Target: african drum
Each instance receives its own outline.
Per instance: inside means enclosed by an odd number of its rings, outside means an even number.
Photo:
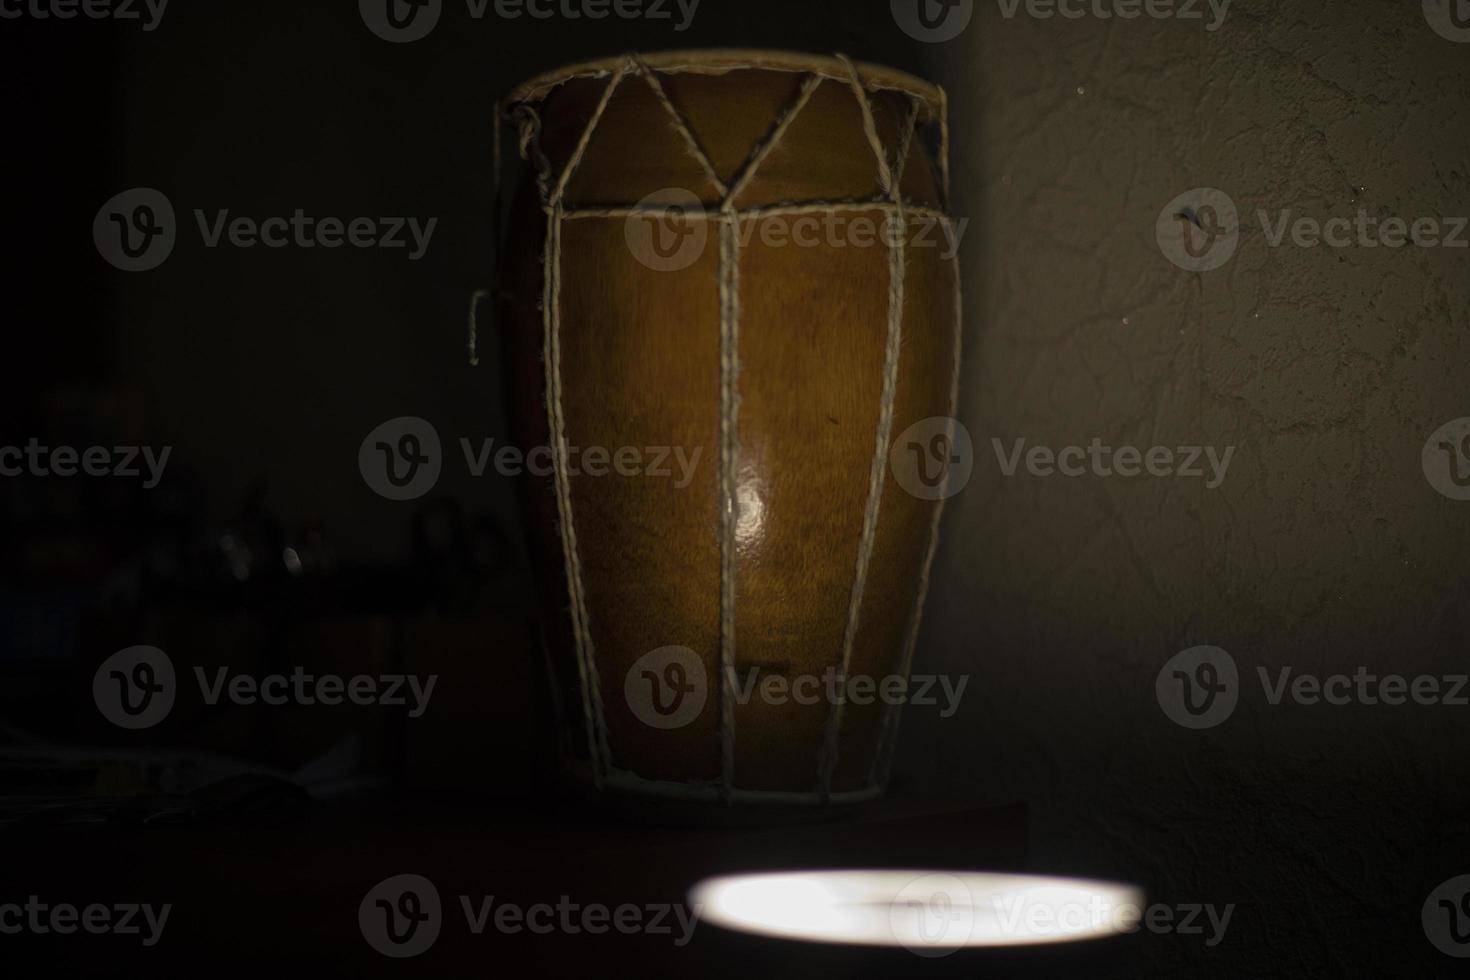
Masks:
[[[947,204],[947,133],[943,90],[909,76],[842,58],[741,51],[706,51],[625,57],[571,67],[525,82],[503,105],[526,165],[511,202],[501,266],[499,312],[519,440],[546,451],[548,476],[525,496],[546,609],[544,641],[558,677],[577,772],[602,789],[716,801],[849,802],[876,796],[885,784],[938,530],[943,477],[921,467],[922,482],[902,478],[898,434],[954,416],[959,352],[958,268]]]

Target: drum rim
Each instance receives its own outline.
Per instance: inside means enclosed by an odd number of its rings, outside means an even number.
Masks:
[[[718,75],[742,69],[812,73],[825,78],[847,82],[850,78],[845,64],[835,56],[771,49],[712,48],[672,50],[638,55],[649,67],[660,73],[689,73]],[[517,85],[508,96],[509,103],[533,104],[543,102],[556,87],[578,78],[606,76],[626,64],[627,54],[573,63],[535,76]],[[933,109],[943,103],[940,86],[896,69],[866,62],[855,62],[866,89],[898,91],[923,100]]]

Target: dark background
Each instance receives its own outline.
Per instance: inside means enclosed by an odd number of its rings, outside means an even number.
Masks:
[[[668,23],[473,20],[453,1],[428,39],[394,46],[370,34],[352,3],[175,3],[151,34],[134,22],[0,20],[0,80],[5,97],[5,363],[0,443],[172,445],[166,481],[149,493],[109,480],[0,481],[0,724],[14,742],[213,748],[290,772],[355,734],[360,767],[393,803],[349,835],[312,805],[230,796],[180,829],[96,848],[7,808],[3,851],[32,861],[0,873],[4,893],[65,881],[78,902],[141,874],[125,858],[173,850],[172,866],[217,864],[222,881],[271,905],[292,883],[249,872],[308,840],[339,840],[330,875],[357,861],[362,882],[453,859],[431,849],[430,825],[472,851],[479,826],[506,848],[524,832],[501,797],[533,798],[555,751],[538,703],[532,603],[511,480],[468,475],[457,442],[508,436],[492,341],[472,369],[463,350],[469,294],[492,280],[492,106],[515,82],[563,63],[627,51],[719,46],[843,52],[943,82],[952,98],[957,215],[969,218],[962,418],[976,443],[976,478],[950,503],[915,670],[969,673],[973,683],[955,719],[906,719],[895,795],[976,806],[972,832],[951,823],[938,857],[1139,881],[1154,902],[1237,904],[1225,942],[1147,933],[1072,953],[790,960],[786,969],[990,976],[1450,976],[1419,924],[1429,890],[1470,869],[1469,708],[1266,705],[1255,668],[1445,674],[1466,671],[1469,505],[1435,494],[1418,467],[1424,439],[1447,420],[1470,414],[1470,255],[1452,250],[1269,247],[1254,213],[1418,215],[1470,214],[1470,49],[1434,35],[1415,3],[1238,0],[1218,33],[1188,22],[1006,19],[988,2],[959,39],[926,46],[898,31],[886,3],[702,2],[687,32]],[[90,704],[91,671],[112,651],[145,641],[219,663],[435,670],[455,679],[455,722],[424,734],[394,719],[176,717],[142,738],[120,738]],[[1083,445],[1095,435],[1119,444],[1237,446],[1229,479],[1218,492],[1169,481],[1001,477],[989,440]],[[299,207],[314,215],[439,217],[428,255],[411,263],[402,251],[203,248],[191,211],[286,216]],[[1174,726],[1154,701],[1154,676],[1173,653],[1205,642],[1230,650],[1250,682],[1229,722],[1199,733]],[[1165,262],[1152,238],[1164,202],[1198,185],[1227,189],[1244,219],[1238,255],[1220,271],[1193,275]],[[104,263],[90,238],[96,209],[116,192],[143,185],[168,194],[185,228],[163,267],[131,276]],[[397,504],[372,493],[357,470],[358,444],[380,422],[409,415],[431,420],[446,445],[444,475],[429,498]],[[326,970],[355,931],[295,930],[290,916],[240,929],[242,948],[276,932],[278,947]],[[223,899],[177,924],[216,937],[241,909]],[[644,949],[598,954],[609,973],[634,972]],[[545,873],[547,894],[581,878],[566,856]],[[1026,805],[1021,836],[983,806]],[[760,962],[756,945],[728,944],[721,963]],[[287,546],[312,560],[295,576],[277,558]],[[466,973],[442,957],[424,970]]]

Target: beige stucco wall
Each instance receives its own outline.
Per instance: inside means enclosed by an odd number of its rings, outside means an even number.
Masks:
[[[1468,669],[1470,505],[1438,494],[1421,470],[1421,448],[1439,426],[1470,411],[1470,248],[1270,246],[1256,212],[1297,216],[1445,217],[1470,215],[1470,47],[1436,35],[1415,3],[1237,0],[1214,33],[1197,21],[1004,18],[997,3],[979,3],[963,36],[933,49],[952,95],[958,213],[973,219],[964,246],[968,312],[962,419],[975,442],[975,477],[950,506],[917,670],[972,671],[977,685],[953,721],[910,711],[903,761],[928,786],[1033,801],[1039,860],[1099,874],[1138,871],[1159,901],[1242,903],[1232,930],[1239,961],[1341,976],[1423,943],[1418,911],[1427,891],[1468,861],[1465,824],[1446,826],[1445,807],[1464,806],[1469,708],[1268,705],[1256,671],[1448,673]],[[992,442],[1085,446],[1095,435],[1111,445],[1236,447],[1226,478],[1215,491],[1190,478],[1002,475]],[[1155,698],[1155,676],[1171,655],[1200,643],[1227,649],[1243,677],[1239,708],[1222,726],[1191,732],[1166,719]],[[1199,186],[1226,191],[1241,212],[1237,252],[1218,270],[1190,273],[1165,259],[1154,226],[1166,203]],[[1155,944],[1156,966],[1205,969],[1222,955],[1185,940]],[[1316,914],[1328,892],[1342,900],[1328,917]]]

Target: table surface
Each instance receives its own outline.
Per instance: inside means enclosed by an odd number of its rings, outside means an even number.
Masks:
[[[683,904],[691,886],[708,875],[743,871],[830,868],[1028,870],[1026,809],[895,798],[836,813],[788,811],[782,824],[722,826],[731,820],[692,821],[682,812],[566,801],[469,803],[419,799],[300,804],[178,826],[12,827],[0,836],[0,902],[24,902],[31,894],[50,904],[141,903],[173,905],[160,942],[146,950],[138,937],[0,935],[0,951],[11,965],[33,960],[65,975],[257,975],[264,966],[294,966],[333,975],[387,976],[411,969],[438,976],[903,976],[1048,975],[1060,975],[1095,964],[1122,940],[1020,951],[972,950],[923,959],[903,949],[855,948],[757,938],[698,922],[684,943],[675,916],[669,933],[505,932],[491,926],[476,934],[470,916],[492,895],[496,903],[592,906]],[[441,899],[442,928],[432,947],[410,961],[390,959],[370,948],[358,923],[358,908],[375,884],[399,874],[419,874],[433,883]]]

